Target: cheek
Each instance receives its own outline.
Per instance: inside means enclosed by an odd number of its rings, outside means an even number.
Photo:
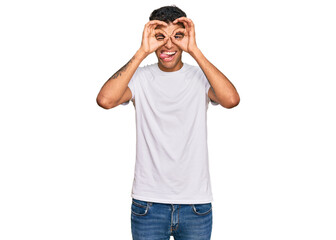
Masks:
[[[162,49],[162,47],[161,47],[157,49],[156,48],[155,54],[158,56],[160,53]]]
[[[175,46],[179,51],[180,54],[182,51],[182,49],[176,45]]]
[[[178,57],[181,57],[182,53],[182,49],[181,51],[180,48],[177,54]]]
[[[161,50],[156,50],[155,53],[157,57],[159,57],[160,51]]]

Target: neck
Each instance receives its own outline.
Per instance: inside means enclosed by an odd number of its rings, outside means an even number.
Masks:
[[[165,72],[172,72],[180,70],[183,66],[183,62],[181,61],[179,61],[177,65],[171,68],[166,68],[165,65],[164,67],[160,61],[158,63],[158,67],[161,68],[159,69]]]

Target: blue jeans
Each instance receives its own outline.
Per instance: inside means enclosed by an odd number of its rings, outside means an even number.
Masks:
[[[131,227],[133,240],[169,240],[171,235],[176,240],[210,240],[212,228],[212,203],[198,204],[167,204],[143,201],[132,198],[131,213]]]

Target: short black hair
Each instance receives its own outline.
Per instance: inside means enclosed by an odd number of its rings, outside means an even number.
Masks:
[[[179,8],[174,5],[170,6],[165,6],[155,10],[152,12],[149,18],[149,20],[159,20],[168,23],[168,24],[172,22],[176,19],[182,17],[187,17],[186,13]]]

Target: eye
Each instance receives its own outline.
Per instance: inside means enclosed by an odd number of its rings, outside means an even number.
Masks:
[[[162,34],[158,34],[154,36],[157,38],[155,39],[160,40],[164,40],[165,36]]]
[[[176,38],[174,39],[181,39],[185,36],[184,35],[183,33],[176,33],[174,37]]]

